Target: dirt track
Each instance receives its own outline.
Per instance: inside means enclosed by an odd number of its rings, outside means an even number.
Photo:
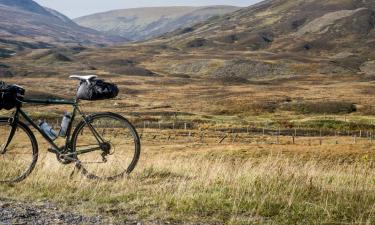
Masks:
[[[63,211],[53,204],[49,203],[32,203],[18,202],[6,199],[0,199],[0,225],[17,224],[33,224],[37,225],[42,224],[84,224],[107,224],[111,222],[100,216],[84,216],[79,214],[79,212],[67,212]]]

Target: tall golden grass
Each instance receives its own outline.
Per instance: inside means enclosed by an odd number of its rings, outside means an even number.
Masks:
[[[49,201],[58,203],[67,209],[88,214],[101,214],[120,222],[135,219],[153,223],[157,221],[182,223],[235,224],[375,224],[375,177],[374,150],[368,149],[368,145],[356,145],[356,151],[344,145],[332,145],[312,147],[301,145],[227,145],[189,143],[181,144],[156,143],[144,140],[142,157],[134,173],[118,182],[99,182],[86,179],[74,170],[74,165],[64,166],[57,163],[54,155],[44,153],[45,144],[41,146],[41,156],[36,170],[22,183],[10,186],[0,185],[0,196],[30,201]]]

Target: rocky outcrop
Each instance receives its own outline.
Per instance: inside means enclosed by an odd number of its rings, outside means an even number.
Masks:
[[[317,18],[304,26],[295,34],[300,37],[305,37],[309,35],[317,35],[321,36],[328,35],[332,35],[332,38],[336,37],[339,35],[346,35],[351,34],[366,35],[374,28],[375,20],[375,16],[374,12],[366,8],[361,8],[354,10],[342,10],[330,13],[328,13],[321,17]]]
[[[360,68],[362,72],[366,74],[366,75],[375,76],[375,61],[369,61],[367,62],[363,64],[362,64]]]

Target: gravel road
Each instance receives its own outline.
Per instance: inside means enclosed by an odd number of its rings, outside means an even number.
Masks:
[[[101,216],[83,216],[76,212],[69,212],[63,211],[53,204],[49,203],[35,203],[17,202],[12,200],[4,199],[0,199],[0,225],[21,224],[45,225],[46,224],[70,224],[74,225],[81,224],[106,224],[111,223]]]

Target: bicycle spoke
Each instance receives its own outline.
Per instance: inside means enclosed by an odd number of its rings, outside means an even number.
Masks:
[[[133,169],[137,160],[134,160],[134,157],[138,158],[139,156],[138,139],[138,135],[129,123],[124,118],[111,114],[109,115],[99,115],[91,119],[91,125],[101,137],[104,142],[101,145],[101,150],[87,153],[79,154],[77,156],[81,163],[79,166],[88,177],[93,178],[113,179],[119,177]],[[89,146],[95,146],[96,141],[93,133],[87,125],[83,125],[80,131],[76,132],[80,134],[75,137],[75,150],[78,154],[82,148]]]
[[[1,145],[0,164],[0,182],[4,182],[11,183],[20,181],[24,179],[33,169],[37,160],[38,153],[37,155],[36,141],[30,130],[24,125],[19,124],[13,137],[8,146],[7,144],[11,127],[9,123],[4,121],[0,121],[0,134],[1,140],[0,147]],[[8,135],[2,135],[6,133]]]

